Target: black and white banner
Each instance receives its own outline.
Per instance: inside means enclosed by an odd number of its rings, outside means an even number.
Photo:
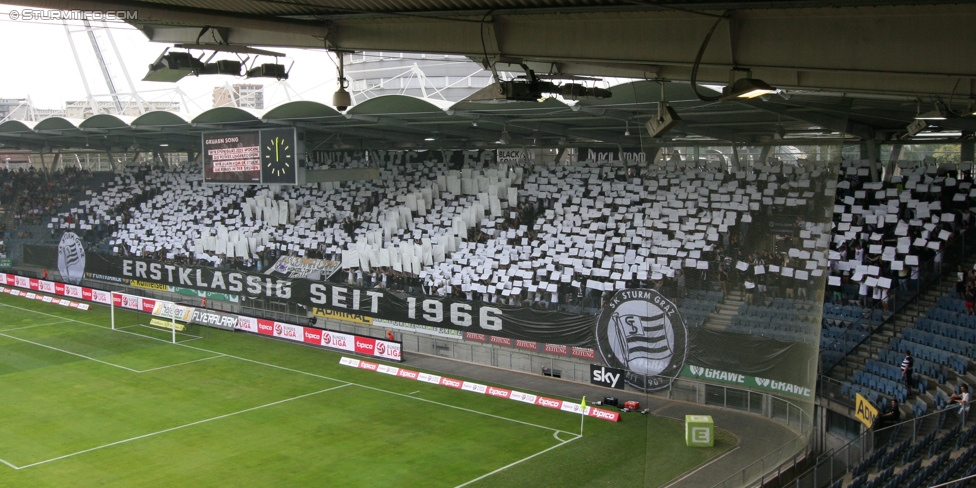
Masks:
[[[288,301],[315,308],[397,322],[408,322],[416,325],[464,331],[544,343],[593,347],[595,318],[591,316],[459,300],[448,297],[410,296],[379,289],[362,289],[338,284],[239,271],[170,264],[89,252],[85,258],[85,278],[123,282],[134,280],[212,292],[235,294],[244,297]],[[42,246],[24,246],[25,262],[44,267],[49,266],[48,261],[57,259],[57,248]]]

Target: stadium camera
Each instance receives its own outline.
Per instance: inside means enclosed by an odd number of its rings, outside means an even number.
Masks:
[[[334,93],[333,98],[333,105],[339,112],[344,111],[352,104],[351,100],[351,96],[348,91],[344,87],[340,86],[340,88]]]

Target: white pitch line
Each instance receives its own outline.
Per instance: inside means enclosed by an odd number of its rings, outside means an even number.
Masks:
[[[308,397],[348,386],[351,384],[344,384],[338,386],[262,405],[194,422],[118,441],[49,459],[18,467],[14,467],[14,469],[20,470],[94,451],[169,432],[245,413]]]
[[[353,385],[363,388],[373,390],[416,400],[450,408],[480,415],[507,421],[551,431],[557,433],[562,432],[566,432],[559,429],[552,428],[523,421],[500,416],[466,408],[443,403],[410,395],[381,389],[365,385],[357,384],[353,383]]]
[[[56,322],[45,324],[39,324],[20,327],[11,328],[5,329],[0,329],[0,332],[6,332],[34,328],[38,327],[42,327],[61,324],[70,322],[70,320],[63,320],[65,321]]]
[[[0,459],[0,463],[1,463],[15,470],[18,470],[21,469],[11,463],[8,462],[2,459]]]
[[[198,347],[177,343],[175,345],[199,351],[207,352],[213,354],[222,354],[226,357],[299,374],[347,384],[411,399],[471,413],[556,432],[570,432],[496,415],[465,408],[391,391],[351,382],[309,372],[272,364]],[[170,344],[170,342],[119,329],[111,329],[102,325],[95,324],[75,319],[68,319],[75,322],[106,330],[113,330]],[[45,315],[57,316],[37,311],[4,304],[0,304],[27,311]]]
[[[55,347],[8,335],[9,334],[0,333],[1,336],[38,346],[86,359],[99,363],[125,370],[135,373],[139,373],[140,371],[123,366],[101,360]]]
[[[486,478],[524,462],[550,451],[565,445],[580,438],[580,436],[566,441],[560,441],[560,443],[541,451],[519,460],[497,469],[493,471],[464,483],[456,486],[455,488],[461,488]],[[558,441],[557,432],[554,435]]]
[[[226,356],[221,354],[213,356],[174,364],[138,371],[138,373],[144,373],[151,372],[174,367],[193,363],[224,357]]]
[[[420,393],[419,389],[418,391],[416,391],[409,393],[409,395],[413,395],[419,393]]]
[[[557,436],[561,433],[566,433],[571,435],[575,437],[569,440],[575,440],[576,438],[583,437],[579,434],[572,433],[570,432],[562,431],[558,431],[554,433],[554,437],[561,442],[567,442],[569,441],[564,441]]]

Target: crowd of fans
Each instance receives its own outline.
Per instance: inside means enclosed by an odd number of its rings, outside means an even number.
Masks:
[[[234,185],[204,185],[199,166],[128,168],[99,189],[86,188],[91,175],[79,170],[2,172],[0,203],[17,206],[18,223],[40,222],[79,193],[90,190],[88,197],[52,218],[52,232],[75,231],[90,245],[102,242],[102,251],[182,264],[265,271],[284,255],[342,262],[333,280],[361,286],[541,308],[599,308],[614,289],[655,288],[679,299],[691,290],[741,291],[749,304],[773,298],[815,298],[828,280],[826,299],[837,303],[884,307],[899,293],[915,289],[921,267],[940,267],[945,251],[960,242],[974,222],[971,167],[945,168],[903,162],[885,182],[870,182],[863,162],[785,164],[774,163],[736,170],[713,163],[675,161],[641,169],[640,174],[622,163],[586,162],[518,167],[477,162],[464,169],[436,162],[378,164],[379,179],[274,188]],[[976,293],[976,278],[964,271],[959,294]],[[367,163],[356,161],[345,165],[356,168]]]
[[[77,200],[79,194],[91,189],[92,175],[91,171],[74,168],[59,169],[52,172],[38,171],[32,167],[27,170],[20,169],[12,171],[7,169],[0,170],[0,203],[12,216],[14,226],[29,225],[39,225],[46,222],[46,218],[53,216],[64,206]],[[27,237],[22,233],[19,237]]]
[[[102,242],[101,251],[177,263],[265,271],[281,256],[297,256],[343,262],[343,269],[331,279],[363,286],[541,308],[598,308],[613,290],[628,287],[657,288],[677,298],[694,289],[742,290],[750,300],[776,296],[812,297],[827,262],[823,209],[833,196],[834,174],[828,164],[810,163],[802,168],[779,163],[732,171],[717,164],[672,161],[663,166],[645,168],[639,173],[621,163],[587,162],[516,167],[479,162],[460,170],[443,163],[379,164],[380,179],[276,188],[233,185],[204,185],[199,166],[128,168],[53,221],[56,232],[75,231],[90,245]],[[779,229],[782,238],[774,242],[767,238],[766,227]]]
[[[838,189],[834,210],[834,231],[832,237],[830,260],[831,281],[828,286],[828,300],[838,304],[855,304],[865,307],[876,307],[888,311],[899,295],[913,293],[918,289],[920,273],[925,272],[940,274],[947,252],[959,252],[966,244],[967,232],[974,223],[973,177],[969,164],[940,168],[933,165],[914,165],[904,162],[899,165],[897,174],[883,182],[871,182],[863,175],[865,167],[856,163],[847,164]],[[963,277],[963,293],[971,280],[966,273]]]

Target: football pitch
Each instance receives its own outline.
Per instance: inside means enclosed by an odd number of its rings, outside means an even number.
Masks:
[[[650,415],[627,414],[619,424],[587,417],[582,438],[579,415],[341,366],[339,353],[234,332],[201,328],[196,335],[182,334],[178,344],[168,343],[170,331],[149,327],[147,316],[130,315],[123,329],[110,330],[109,308],[97,305],[87,312],[0,293],[0,487],[90,486],[107,487],[299,486],[374,487],[659,486],[734,446],[734,437],[718,430],[714,448],[689,448],[684,445],[682,422]]]

